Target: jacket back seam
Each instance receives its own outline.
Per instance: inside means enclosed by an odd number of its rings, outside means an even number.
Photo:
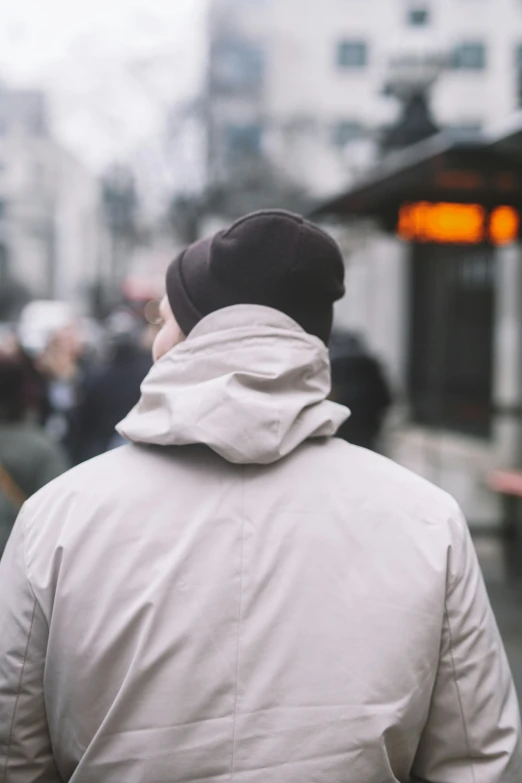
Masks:
[[[232,737],[231,762],[230,780],[234,778],[236,726],[238,695],[239,669],[241,629],[242,611],[243,585],[244,557],[245,519],[245,466],[242,466],[241,475],[241,510],[242,514],[241,531],[240,556],[239,587],[238,615],[237,624],[236,655],[235,689],[234,696],[233,714]]]

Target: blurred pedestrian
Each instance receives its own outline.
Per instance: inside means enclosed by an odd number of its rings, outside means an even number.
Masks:
[[[25,374],[24,391],[33,414],[46,430],[63,448],[72,462],[77,449],[76,435],[73,426],[73,417],[80,398],[80,391],[89,368],[89,361],[82,332],[75,314],[68,303],[51,301],[36,301],[30,303],[22,313],[18,329],[18,335],[24,358]]]
[[[24,376],[24,367],[14,351],[11,355],[0,352],[0,557],[4,549],[19,510],[25,500],[50,481],[65,471],[67,467],[64,455],[59,448],[35,422],[26,422],[23,392]]]
[[[140,395],[140,386],[151,366],[150,353],[144,351],[141,345],[144,328],[138,319],[130,313],[123,311],[114,313],[107,322],[110,352],[108,361],[86,381],[82,399],[77,410],[74,423],[76,447],[75,461],[80,462],[98,455],[125,441],[116,431],[116,426],[138,402]]]
[[[393,400],[390,389],[381,366],[377,359],[369,353],[359,335],[347,332],[334,332],[330,344],[330,350],[332,381],[332,392],[331,399],[349,408],[351,415],[340,427],[337,436],[353,444],[377,451],[381,431],[386,413]]]
[[[522,777],[520,717],[513,683],[466,525],[455,502],[439,489],[380,456],[332,437],[348,412],[331,401],[328,351],[334,301],[343,295],[343,260],[331,237],[290,212],[268,211],[245,217],[226,230],[190,246],[169,266],[162,327],[154,344],[155,364],[142,385],[141,400],[118,428],[133,443],[79,466],[26,503],[0,566],[0,761],[6,783],[71,781],[112,783],[202,780],[380,783],[411,780],[520,783]]]
[[[35,365],[46,380],[47,402],[47,415],[44,422],[45,429],[64,449],[73,463],[79,446],[74,426],[74,416],[81,397],[81,389],[87,372],[83,362],[84,353],[82,339],[76,324],[72,323],[53,332],[42,354],[37,358]]]

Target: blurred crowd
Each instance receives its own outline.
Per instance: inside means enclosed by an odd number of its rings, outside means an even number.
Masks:
[[[114,311],[103,323],[77,317],[69,305],[59,302],[32,302],[23,310],[17,323],[1,325],[0,334],[0,556],[3,550],[16,516],[25,499],[68,468],[121,444],[114,427],[138,401],[141,383],[151,365],[151,347],[156,329],[145,318],[145,310],[124,306]]]

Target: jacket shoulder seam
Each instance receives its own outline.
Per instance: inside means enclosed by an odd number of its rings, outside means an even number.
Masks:
[[[457,543],[460,551],[457,554],[458,567],[453,577],[449,568],[448,572],[448,592],[452,593],[464,577],[464,572],[460,567],[464,554],[466,530],[467,523],[458,504],[454,501],[455,507],[454,513],[448,519],[448,523],[451,527],[451,521],[453,521],[457,529],[458,538]],[[449,626],[449,618],[448,623]]]
[[[449,639],[449,653],[452,671],[462,724],[468,757],[469,759],[473,782],[474,783],[476,782],[475,771],[467,727],[465,717],[462,698],[459,685],[453,649],[454,646],[450,620],[446,601],[445,600],[444,608],[445,618],[447,626]]]
[[[49,624],[48,619],[37,597],[32,584],[30,573],[29,558],[27,549],[28,547],[27,524],[27,520],[23,519],[23,534],[24,544],[23,549],[25,574],[26,580],[35,603],[38,607],[49,630]]]
[[[7,743],[5,764],[4,767],[3,780],[7,781],[7,775],[11,745],[13,736],[17,710],[20,697],[25,669],[32,632],[36,611],[37,602],[33,595],[33,607],[30,625],[23,659],[15,702],[13,710],[13,714]]]

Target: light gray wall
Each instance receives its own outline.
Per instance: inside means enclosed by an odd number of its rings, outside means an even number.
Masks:
[[[349,236],[344,242],[346,262],[346,296],[336,305],[336,323],[341,327],[358,332],[363,335],[369,347],[384,363],[394,388],[403,390],[405,374],[407,313],[407,263],[408,247],[395,238],[369,229],[365,232],[357,233],[350,244]]]

